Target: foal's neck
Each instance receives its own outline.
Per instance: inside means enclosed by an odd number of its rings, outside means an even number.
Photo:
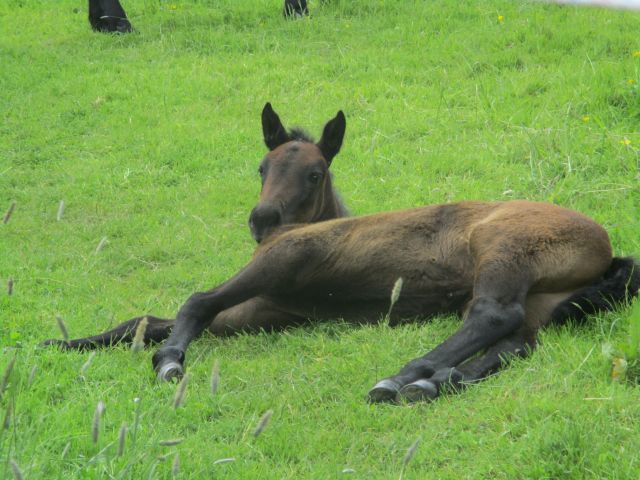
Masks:
[[[338,192],[334,188],[332,184],[332,175],[329,175],[326,182],[324,196],[321,208],[309,223],[315,223],[328,220],[345,217],[349,215],[348,211],[343,202]]]

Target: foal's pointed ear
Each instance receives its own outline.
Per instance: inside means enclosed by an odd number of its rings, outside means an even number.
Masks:
[[[289,141],[289,137],[279,117],[268,101],[262,111],[262,124],[264,140],[267,147],[271,150]]]
[[[340,150],[346,129],[346,119],[343,112],[339,111],[336,116],[325,125],[321,139],[317,144],[329,165]]]

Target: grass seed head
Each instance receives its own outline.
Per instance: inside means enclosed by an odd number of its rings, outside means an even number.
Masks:
[[[17,202],[13,201],[8,208],[3,218],[3,223],[6,224],[7,224],[11,217],[14,211],[16,204],[16,203]]]
[[[264,431],[268,424],[272,415],[273,415],[273,410],[269,409],[262,416],[253,432],[254,439],[255,438],[256,438]]]
[[[211,375],[210,383],[211,391],[212,395],[216,395],[218,389],[219,383],[219,377],[220,367],[219,362],[220,361],[216,360],[213,365]]]
[[[68,442],[65,446],[61,454],[61,459],[63,460],[66,458],[71,447],[71,442]]]
[[[399,277],[395,282],[392,288],[390,300],[390,305],[386,317],[387,321],[389,320],[392,310],[394,306],[398,300],[403,286],[403,278]]]
[[[28,389],[32,385],[35,378],[36,374],[38,370],[38,366],[36,365],[34,365],[31,370],[28,378],[27,385]]]
[[[125,448],[126,436],[128,428],[126,423],[123,423],[119,431],[117,456],[120,457],[124,454]]]
[[[176,393],[174,397],[174,404],[173,402],[174,410],[181,406],[185,398],[189,377],[187,373],[182,379],[179,384],[177,388]]]
[[[132,352],[136,353],[143,350],[145,345],[144,340],[145,335],[148,324],[148,318],[145,316],[137,325],[134,337],[131,348]]]
[[[16,462],[12,459],[9,461],[12,471],[15,480],[23,480],[23,475],[19,467]]]
[[[136,441],[137,435],[137,433],[140,421],[140,408],[141,404],[140,399],[139,397],[135,397],[133,401],[135,406],[134,415],[134,422],[132,435],[132,439],[134,446]]]
[[[402,464],[402,468],[400,473],[399,480],[403,480],[404,473],[407,466],[410,462],[415,454],[420,442],[420,438],[417,438],[408,449],[403,459]]]
[[[57,221],[59,221],[61,220],[64,213],[65,205],[64,200],[61,200],[59,204],[59,206],[57,214]]]
[[[2,398],[5,391],[9,382],[10,377],[16,361],[16,356],[14,355],[7,365],[3,374],[2,378],[0,382],[0,399]]]
[[[79,373],[80,377],[84,377],[84,375],[89,367],[92,361],[96,354],[96,352],[95,351],[90,353],[87,359],[83,364],[80,369]]]
[[[177,438],[175,439],[163,440],[159,442],[160,447],[161,446],[175,446],[183,442],[185,440],[182,438]]]
[[[398,301],[403,285],[403,278],[399,277],[394,284],[391,294],[391,306],[396,305],[394,304]]]
[[[96,407],[93,420],[92,427],[92,439],[94,444],[97,444],[99,437],[101,418],[103,413],[105,409],[105,405],[103,401],[99,401]]]
[[[171,472],[172,477],[174,478],[178,475],[180,468],[180,458],[178,453],[177,452],[172,463]]]
[[[8,430],[11,424],[12,410],[12,404],[8,403],[5,414],[4,420],[2,425],[2,429],[4,430]]]
[[[233,462],[237,459],[233,457],[229,457],[231,458],[225,458],[219,459],[213,462],[213,465],[223,464]]]
[[[100,252],[104,247],[108,241],[107,237],[106,236],[102,238],[98,244],[95,251],[96,254]]]
[[[63,338],[66,343],[69,343],[70,339],[69,333],[65,323],[61,316],[57,315],[56,317],[56,321],[59,328],[62,334]]]
[[[418,437],[412,444],[407,451],[403,459],[403,465],[405,466],[409,464],[415,454],[420,442],[420,440]]]

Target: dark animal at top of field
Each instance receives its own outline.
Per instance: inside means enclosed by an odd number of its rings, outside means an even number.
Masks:
[[[123,8],[118,0],[89,0],[89,21],[94,31],[105,32],[129,33],[134,29],[129,21]]]
[[[119,0],[89,0],[89,22],[93,30],[100,32],[128,33],[134,30]],[[285,18],[299,18],[309,14],[307,0],[284,0],[283,14]]]
[[[176,321],[150,317],[145,341],[166,341],[153,357],[153,366],[159,379],[169,380],[183,376],[186,347],[206,329],[215,335],[228,335],[240,331],[275,330],[300,323],[341,318],[355,322],[377,322],[388,312],[390,291],[398,279],[403,278],[403,287],[389,317],[390,323],[451,312],[459,313],[464,320],[457,331],[425,355],[410,361],[396,373],[377,382],[367,396],[373,402],[432,400],[441,394],[480,380],[501,367],[510,357],[527,355],[535,348],[538,329],[571,318],[578,320],[591,313],[610,309],[636,295],[640,286],[640,268],[633,258],[613,257],[608,235],[602,227],[582,214],[551,204],[526,201],[490,202],[468,201],[344,219],[345,209],[334,191],[329,169],[342,144],[347,121],[341,111],[325,125],[320,141],[315,143],[299,130],[287,131],[269,103],[262,112],[263,137],[269,151],[258,167],[262,184],[261,196],[248,221],[253,236],[259,244],[251,261],[231,279],[205,292],[193,294],[179,310]],[[69,341],[49,340],[66,348],[89,348],[130,340],[142,317],[137,317],[101,335]]]
[[[309,15],[307,0],[285,0],[284,5],[283,12],[284,18],[299,18],[304,16]]]

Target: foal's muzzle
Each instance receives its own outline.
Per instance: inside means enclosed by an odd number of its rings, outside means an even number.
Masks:
[[[280,210],[272,205],[266,204],[260,204],[253,209],[249,218],[249,225],[253,238],[259,243],[275,229],[282,224],[282,216]]]

